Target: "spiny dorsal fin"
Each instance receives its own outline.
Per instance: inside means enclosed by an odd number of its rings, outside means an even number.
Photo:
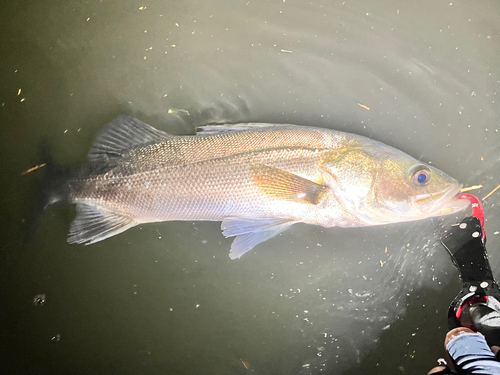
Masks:
[[[197,127],[197,131],[196,135],[215,135],[230,132],[251,130],[255,131],[271,127],[280,126],[284,126],[280,124],[262,123],[240,123],[238,124],[210,125],[206,125]]]
[[[112,236],[120,233],[136,225],[136,224],[131,218],[119,214],[82,203],[77,203],[77,215],[71,224],[68,239],[68,243],[80,243],[91,244],[105,239]]]
[[[133,149],[153,143],[160,142],[172,136],[153,127],[141,121],[126,115],[120,115],[105,126],[97,136],[92,147],[89,152],[88,157],[89,160],[95,167],[112,166],[117,158],[119,158]]]

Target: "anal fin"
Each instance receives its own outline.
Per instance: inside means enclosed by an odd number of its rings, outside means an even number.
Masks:
[[[239,258],[258,244],[267,240],[275,236],[289,228],[289,227],[296,222],[285,219],[273,218],[225,218],[221,225],[224,236],[229,237],[236,236],[236,237],[231,246],[229,256],[232,260]]]
[[[70,231],[67,239],[68,243],[80,243],[91,244],[105,239],[120,233],[136,225],[132,218],[94,206],[81,203],[77,203],[77,215],[70,226]]]

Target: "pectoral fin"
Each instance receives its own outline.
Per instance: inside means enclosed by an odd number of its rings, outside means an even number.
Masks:
[[[105,239],[120,233],[136,225],[136,224],[131,218],[109,211],[85,204],[77,203],[77,215],[71,224],[68,239],[68,243],[80,243],[91,244]]]
[[[252,180],[255,186],[263,193],[274,198],[284,200],[306,203],[315,205],[322,201],[328,191],[328,187],[281,169],[260,164],[255,164],[251,166]]]
[[[227,237],[237,236],[236,237],[232,244],[229,256],[232,260],[239,258],[258,244],[267,240],[275,236],[284,231],[296,222],[282,219],[268,218],[253,219],[239,218],[226,218],[222,223],[223,234]]]

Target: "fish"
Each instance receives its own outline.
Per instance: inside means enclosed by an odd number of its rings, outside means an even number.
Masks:
[[[224,237],[234,237],[229,254],[230,259],[238,259],[259,244],[283,232],[297,222],[327,227],[362,227],[419,220],[454,213],[467,208],[468,201],[455,198],[462,186],[459,182],[438,169],[417,160],[402,151],[367,137],[329,129],[287,124],[246,123],[200,126],[195,135],[171,135],[130,116],[121,115],[106,125],[97,136],[89,152],[87,173],[69,178],[53,201],[66,200],[76,205],[76,216],[70,225],[67,241],[73,244],[93,244],[125,231],[139,224],[168,221],[220,221]]]

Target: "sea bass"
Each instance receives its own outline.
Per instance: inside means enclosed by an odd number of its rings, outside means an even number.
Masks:
[[[174,220],[203,221],[222,221],[222,232],[227,237],[235,237],[229,254],[231,259],[239,258],[258,244],[273,237],[299,222],[329,227],[359,227],[418,220],[456,212],[465,208],[469,202],[454,198],[462,187],[457,181],[434,167],[427,165],[396,149],[374,140],[357,135],[333,130],[293,125],[250,123],[230,125],[209,125],[200,127],[196,135],[174,136],[156,129],[134,118],[122,115],[106,125],[97,137],[88,155],[91,172],[85,176],[71,179],[66,183],[65,198],[76,204],[77,214],[70,227],[68,242],[91,244],[115,235],[139,224]]]

